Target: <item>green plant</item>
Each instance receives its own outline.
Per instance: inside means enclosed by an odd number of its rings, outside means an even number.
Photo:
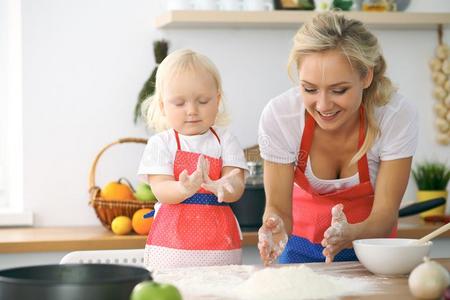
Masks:
[[[425,162],[417,164],[414,169],[413,167],[412,173],[419,190],[445,190],[450,179],[450,169],[445,163],[437,162],[425,161]]]
[[[153,47],[156,65],[152,72],[150,76],[144,84],[138,96],[138,99],[134,111],[134,124],[140,118],[142,113],[141,106],[145,99],[146,99],[154,94],[156,74],[158,66],[164,59],[168,53],[168,49],[169,43],[165,40],[158,40],[153,43]]]

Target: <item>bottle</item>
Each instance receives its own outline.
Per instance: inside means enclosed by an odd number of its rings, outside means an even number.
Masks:
[[[249,161],[248,163],[247,161],[247,166],[249,170],[249,175],[246,180],[246,184],[249,185],[259,185],[263,184],[263,167],[262,162]]]
[[[363,0],[362,5],[362,11],[371,12],[379,12],[396,11],[396,1],[394,0]]]

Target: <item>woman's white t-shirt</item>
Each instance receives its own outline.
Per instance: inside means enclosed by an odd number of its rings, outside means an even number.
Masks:
[[[201,153],[216,158],[222,158],[223,162],[223,166],[235,167],[247,170],[247,167],[244,153],[236,137],[232,135],[228,128],[221,127],[213,127],[220,139],[220,143],[210,129],[203,134],[190,136],[179,134],[181,150],[190,152]],[[174,175],[173,171],[176,152],[177,152],[177,144],[174,131],[171,129],[153,135],[148,141],[139,165],[138,174],[140,179],[146,181],[145,175]]]
[[[262,158],[271,162],[287,164],[296,162],[305,121],[305,107],[302,100],[299,88],[295,87],[272,99],[265,107],[261,116],[259,126],[258,141]],[[413,156],[417,147],[418,135],[418,116],[416,108],[402,96],[395,93],[389,103],[375,109],[375,118],[380,129],[380,134],[367,154],[371,184],[375,186],[380,161],[394,160]],[[309,159],[308,160],[305,175],[314,190],[319,193],[326,193],[350,187],[359,183],[359,177],[357,173],[350,177],[332,180],[321,179],[314,176]]]

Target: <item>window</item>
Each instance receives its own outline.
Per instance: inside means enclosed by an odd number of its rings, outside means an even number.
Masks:
[[[21,0],[0,0],[0,120],[0,225],[31,225],[32,221],[32,214],[24,212],[23,201],[23,192],[22,141],[22,49]]]

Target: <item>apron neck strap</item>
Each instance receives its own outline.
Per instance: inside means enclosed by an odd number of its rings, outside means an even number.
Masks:
[[[307,162],[307,161],[312,143],[314,131],[316,123],[313,117],[306,111],[306,117],[305,126],[301,140],[300,149],[297,161],[297,165],[304,174]],[[358,161],[358,167],[359,177],[360,183],[365,182],[370,180],[368,167],[367,157],[365,153]],[[359,124],[358,151],[364,143],[365,137],[365,113],[363,105],[361,105],[359,111]]]
[[[173,129],[175,136],[177,145],[177,149],[180,150],[181,150],[181,145],[180,141],[179,134],[175,129]],[[210,128],[210,129],[213,134],[216,138],[218,141],[220,145],[221,143],[220,139],[219,137],[215,130],[211,127]]]

